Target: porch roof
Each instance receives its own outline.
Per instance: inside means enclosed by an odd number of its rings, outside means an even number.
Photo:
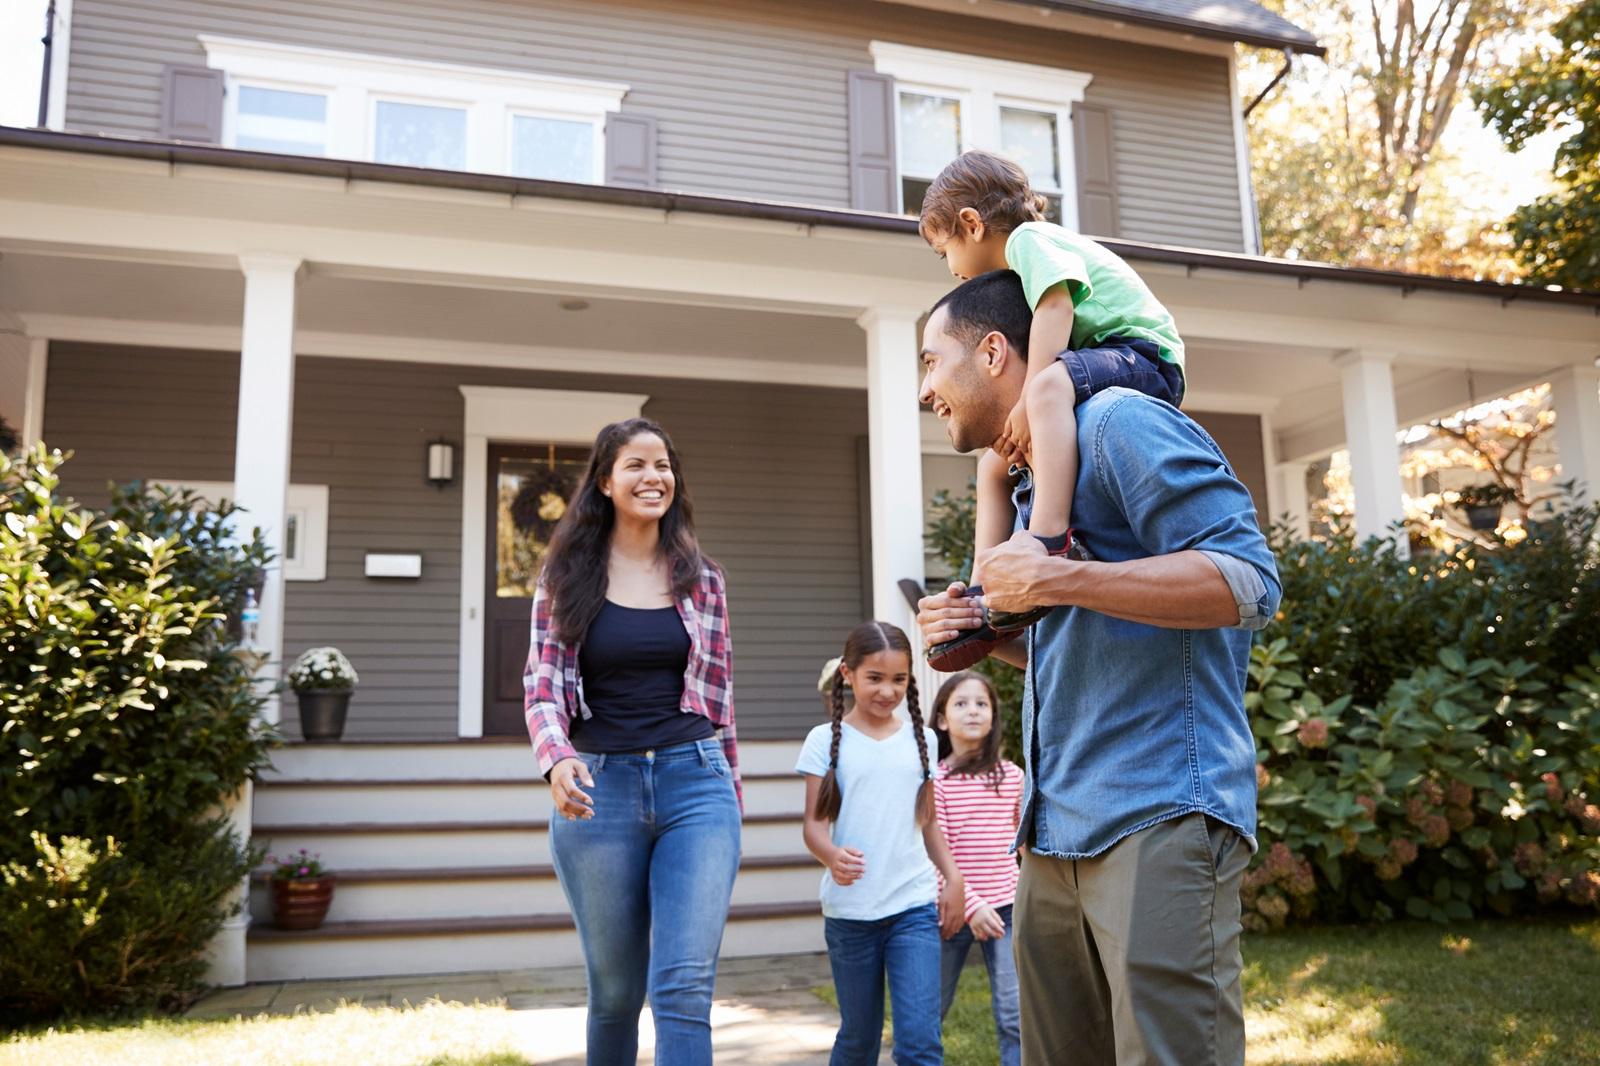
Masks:
[[[196,165],[587,202],[619,206],[880,232],[916,236],[917,223],[909,217],[841,209],[678,192],[559,182],[480,173],[248,151],[211,145],[0,126],[0,148],[7,146]],[[1178,265],[1190,273],[1211,270],[1293,279],[1301,286],[1316,281],[1396,289],[1403,295],[1423,290],[1498,300],[1503,305],[1514,301],[1591,307],[1600,316],[1600,293],[1462,279],[1110,239],[1101,242],[1127,260]]]
[[[1326,52],[1314,35],[1253,0],[1009,0],[1019,3],[1130,23],[1263,47],[1286,49],[1305,54],[1321,56]]]

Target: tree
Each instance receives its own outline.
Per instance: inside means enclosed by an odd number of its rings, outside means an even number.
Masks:
[[[1520,150],[1536,135],[1574,124],[1573,134],[1557,148],[1554,168],[1557,190],[1517,209],[1509,223],[1516,257],[1527,270],[1528,281],[1581,288],[1600,287],[1600,0],[1587,0],[1576,5],[1552,30],[1552,39],[1528,51],[1513,70],[1477,89],[1473,95],[1487,122],[1499,132],[1513,152]]]
[[[1258,114],[1252,126],[1254,172],[1264,249],[1270,254],[1340,263],[1474,277],[1508,278],[1515,270],[1508,239],[1492,218],[1463,208],[1460,186],[1471,184],[1473,162],[1452,151],[1443,138],[1466,89],[1501,68],[1501,53],[1546,19],[1551,0],[1342,0],[1324,6],[1301,0],[1279,0],[1286,17],[1314,29],[1329,49],[1326,66],[1303,62],[1299,72]],[[1279,60],[1257,57],[1251,81]]]

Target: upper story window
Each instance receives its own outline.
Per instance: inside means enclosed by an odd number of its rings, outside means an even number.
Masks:
[[[619,110],[628,86],[613,83],[537,76],[519,72],[416,61],[201,35],[210,66],[226,73],[223,143],[237,148],[356,159],[440,169],[458,169],[564,181],[598,183],[604,180],[606,115]]]
[[[929,185],[940,169],[963,151],[979,148],[1000,152],[1023,165],[1034,188],[1049,200],[1052,220],[1074,227],[1077,221],[1071,129],[1071,106],[1082,100],[1091,76],[1086,73],[874,41],[870,46],[877,70],[895,78],[901,210],[916,215]]]

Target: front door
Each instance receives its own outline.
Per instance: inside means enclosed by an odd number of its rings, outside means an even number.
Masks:
[[[523,678],[529,650],[532,595],[550,536],[571,495],[581,481],[587,462],[587,449],[551,445],[491,444],[488,450],[489,485],[486,528],[485,692],[484,735],[525,735]]]

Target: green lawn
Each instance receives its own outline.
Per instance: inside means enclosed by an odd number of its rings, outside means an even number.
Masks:
[[[1337,927],[1246,938],[1244,986],[1250,1066],[1511,1066],[1600,1064],[1600,920],[1570,923],[1482,922],[1445,929],[1431,924],[1401,924],[1368,928]],[[981,967],[969,965],[945,1028],[946,1066],[991,1066],[997,1059],[986,979]],[[831,1002],[832,989],[818,991]]]

